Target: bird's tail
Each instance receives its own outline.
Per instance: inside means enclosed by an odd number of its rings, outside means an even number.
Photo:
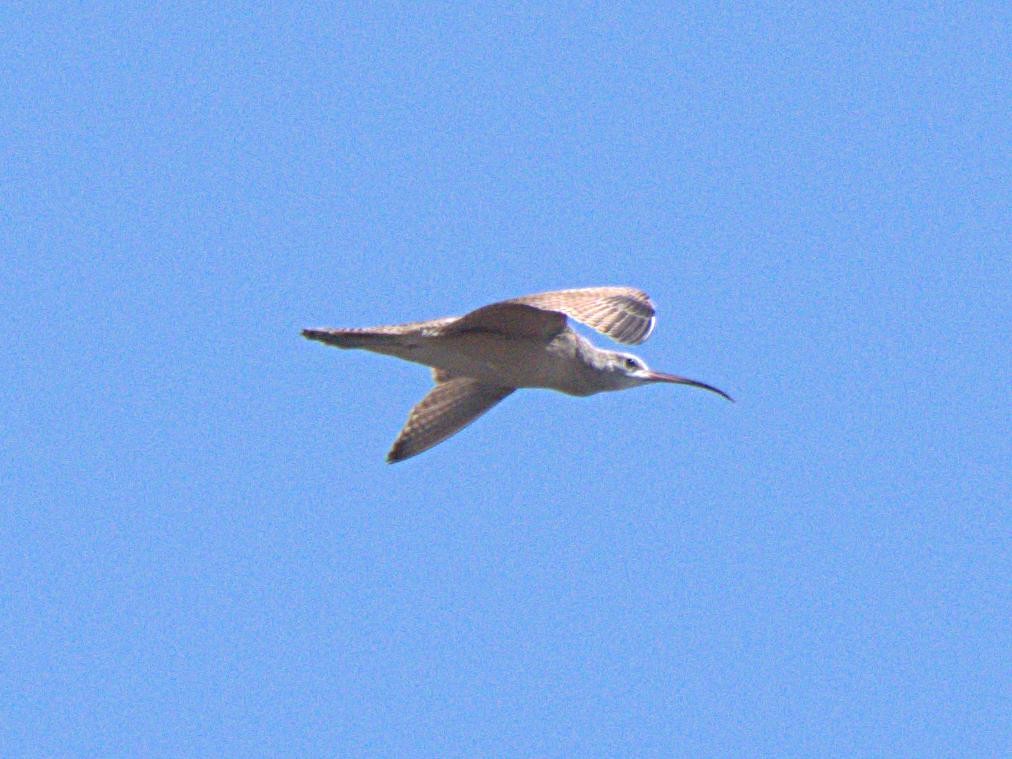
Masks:
[[[379,330],[361,329],[341,329],[319,328],[320,329],[302,329],[302,335],[306,338],[344,349],[359,348],[374,348],[399,342],[400,336]]]

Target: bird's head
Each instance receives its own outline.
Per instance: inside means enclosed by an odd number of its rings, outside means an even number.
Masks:
[[[703,389],[717,394],[729,400],[734,401],[727,393],[715,387],[698,381],[675,375],[651,370],[643,360],[632,354],[614,351],[610,351],[603,368],[616,389],[623,389],[660,382],[687,385]]]

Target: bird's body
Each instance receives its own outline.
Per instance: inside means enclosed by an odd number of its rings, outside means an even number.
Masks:
[[[413,410],[387,460],[396,462],[440,443],[518,388],[546,388],[577,396],[632,387],[653,382],[668,382],[697,386],[730,398],[722,391],[691,379],[650,371],[641,360],[629,354],[597,348],[567,325],[568,316],[622,342],[639,343],[648,337],[654,326],[654,308],[645,292],[623,287],[602,287],[544,293],[492,304],[461,316],[397,325],[358,329],[303,329],[303,336],[342,348],[359,348],[430,366],[437,385]]]
[[[568,327],[564,331],[545,340],[528,337],[511,337],[489,332],[427,335],[421,330],[400,335],[350,333],[343,338],[339,347],[356,347],[421,364],[438,370],[439,376],[454,376],[469,377],[487,384],[517,388],[540,388],[553,389],[572,395],[588,395],[605,390],[593,382],[597,374],[587,358],[595,348],[585,339]],[[332,335],[326,342],[335,344]]]

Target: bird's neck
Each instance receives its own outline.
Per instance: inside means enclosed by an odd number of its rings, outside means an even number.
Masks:
[[[609,369],[611,362],[611,353],[596,347],[583,337],[578,335],[576,351],[582,371],[578,372],[580,376],[577,381],[581,387],[580,395],[588,395],[607,391],[621,389],[610,381],[614,375]]]
[[[609,363],[609,353],[592,345],[586,340],[582,346],[581,361],[590,369],[597,373],[601,373],[606,371]]]

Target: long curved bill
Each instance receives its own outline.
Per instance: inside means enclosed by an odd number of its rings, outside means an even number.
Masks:
[[[692,386],[715,393],[734,403],[733,398],[723,391],[713,386],[694,380],[676,375],[669,374],[650,370],[645,374],[645,379],[654,382],[662,382]]]

